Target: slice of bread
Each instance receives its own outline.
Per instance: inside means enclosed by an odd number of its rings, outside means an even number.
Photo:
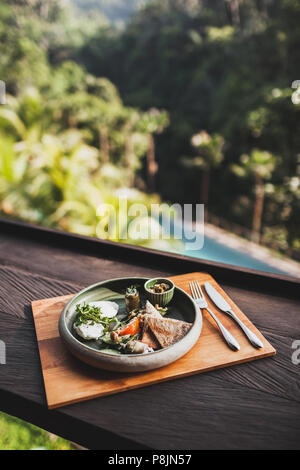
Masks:
[[[146,314],[146,315],[150,315],[154,316],[158,318],[162,318],[162,316],[156,308],[147,300],[145,308]]]
[[[148,328],[144,329],[143,334],[141,341],[146,344],[154,350],[160,349],[160,345],[156,338],[149,328],[147,327]]]
[[[153,305],[148,301],[146,303],[145,311],[145,315],[143,315],[143,330],[142,337],[141,341],[151,347],[155,350],[160,349],[160,345],[156,338],[149,328],[146,319],[150,317],[151,316],[155,318],[162,318],[161,314],[157,311]]]
[[[169,318],[158,317],[151,315],[144,317],[144,331],[150,330],[155,337],[161,347],[165,348],[174,344],[184,337],[188,332],[193,324]]]

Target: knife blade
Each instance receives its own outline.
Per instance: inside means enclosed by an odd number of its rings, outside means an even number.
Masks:
[[[223,298],[219,292],[208,282],[206,282],[205,285],[205,289],[207,293],[211,299],[219,309],[225,312],[227,312],[231,310],[231,308],[227,301]]]
[[[210,298],[218,308],[222,311],[226,313],[233,318],[243,331],[246,336],[251,343],[255,348],[263,348],[263,344],[259,338],[240,320],[238,316],[234,313],[229,304],[223,297],[210,283],[211,282],[206,282],[204,285],[206,292]]]

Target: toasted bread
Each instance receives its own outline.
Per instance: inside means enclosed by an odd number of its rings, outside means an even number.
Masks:
[[[162,318],[162,316],[156,308],[147,300],[145,308],[146,314],[146,315],[150,315],[154,316],[158,318]]]
[[[145,313],[143,316],[143,330],[142,337],[141,341],[151,347],[155,350],[160,348],[160,345],[156,338],[149,328],[146,319],[150,317],[151,316],[155,318],[162,318],[161,314],[157,311],[153,305],[148,301],[147,300],[145,309]]]
[[[148,328],[144,329],[143,334],[141,341],[146,344],[154,350],[160,349],[160,345],[156,338],[149,328],[147,327]]]
[[[145,317],[144,324],[144,331],[150,329],[152,333],[155,337],[161,347],[165,348],[174,344],[184,337],[188,332],[193,324],[169,318],[160,318],[150,315]]]

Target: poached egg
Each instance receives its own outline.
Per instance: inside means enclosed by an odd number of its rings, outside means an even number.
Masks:
[[[75,330],[80,337],[86,340],[98,340],[103,336],[104,328],[102,324],[90,321],[86,322],[88,323],[83,323],[77,326],[74,325]],[[96,301],[94,302],[89,302],[89,305],[93,307],[100,308],[102,318],[103,317],[112,318],[116,316],[118,312],[119,306],[117,303],[109,301]]]
[[[96,323],[91,321],[86,322],[88,323],[83,323],[77,326],[75,324],[74,327],[76,331],[79,336],[86,340],[97,340],[102,336],[104,331],[104,327],[100,323]]]
[[[100,308],[102,318],[103,317],[112,318],[117,315],[119,307],[119,306],[116,302],[106,301],[96,301],[94,302],[89,302],[90,307],[91,306]]]

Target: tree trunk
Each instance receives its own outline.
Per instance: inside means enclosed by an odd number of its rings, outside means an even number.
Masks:
[[[255,194],[255,202],[253,218],[253,228],[252,239],[257,243],[261,242],[260,241],[262,218],[264,202],[264,183],[262,178],[258,175],[256,175]]]
[[[44,20],[47,20],[49,16],[49,3],[47,1],[43,1],[40,6],[39,13],[40,17]]]
[[[77,119],[73,116],[75,115],[70,115],[68,118],[68,127],[72,128],[73,129],[77,128]]]
[[[130,131],[126,136],[125,145],[125,164],[128,174],[128,187],[131,187],[130,188],[134,186],[134,169],[133,165],[134,161],[134,156],[132,142],[131,135]]]
[[[110,147],[108,137],[108,132],[106,127],[104,126],[99,126],[99,143],[102,159],[102,161],[104,164],[109,162],[110,156]]]
[[[232,22],[234,26],[240,26],[240,18],[239,5],[239,1],[237,0],[230,0],[230,6],[231,16]]]
[[[155,177],[158,170],[158,165],[156,161],[155,160],[155,144],[154,139],[152,134],[149,134],[149,142],[147,154],[147,177],[148,189],[151,193],[155,191]]]
[[[209,194],[210,173],[210,171],[209,167],[207,167],[203,169],[202,175],[202,179],[201,198],[201,202],[206,205],[208,204]]]
[[[265,21],[268,17],[268,10],[267,6],[265,2],[265,0],[256,0],[256,7],[258,11],[263,17],[263,18]]]

